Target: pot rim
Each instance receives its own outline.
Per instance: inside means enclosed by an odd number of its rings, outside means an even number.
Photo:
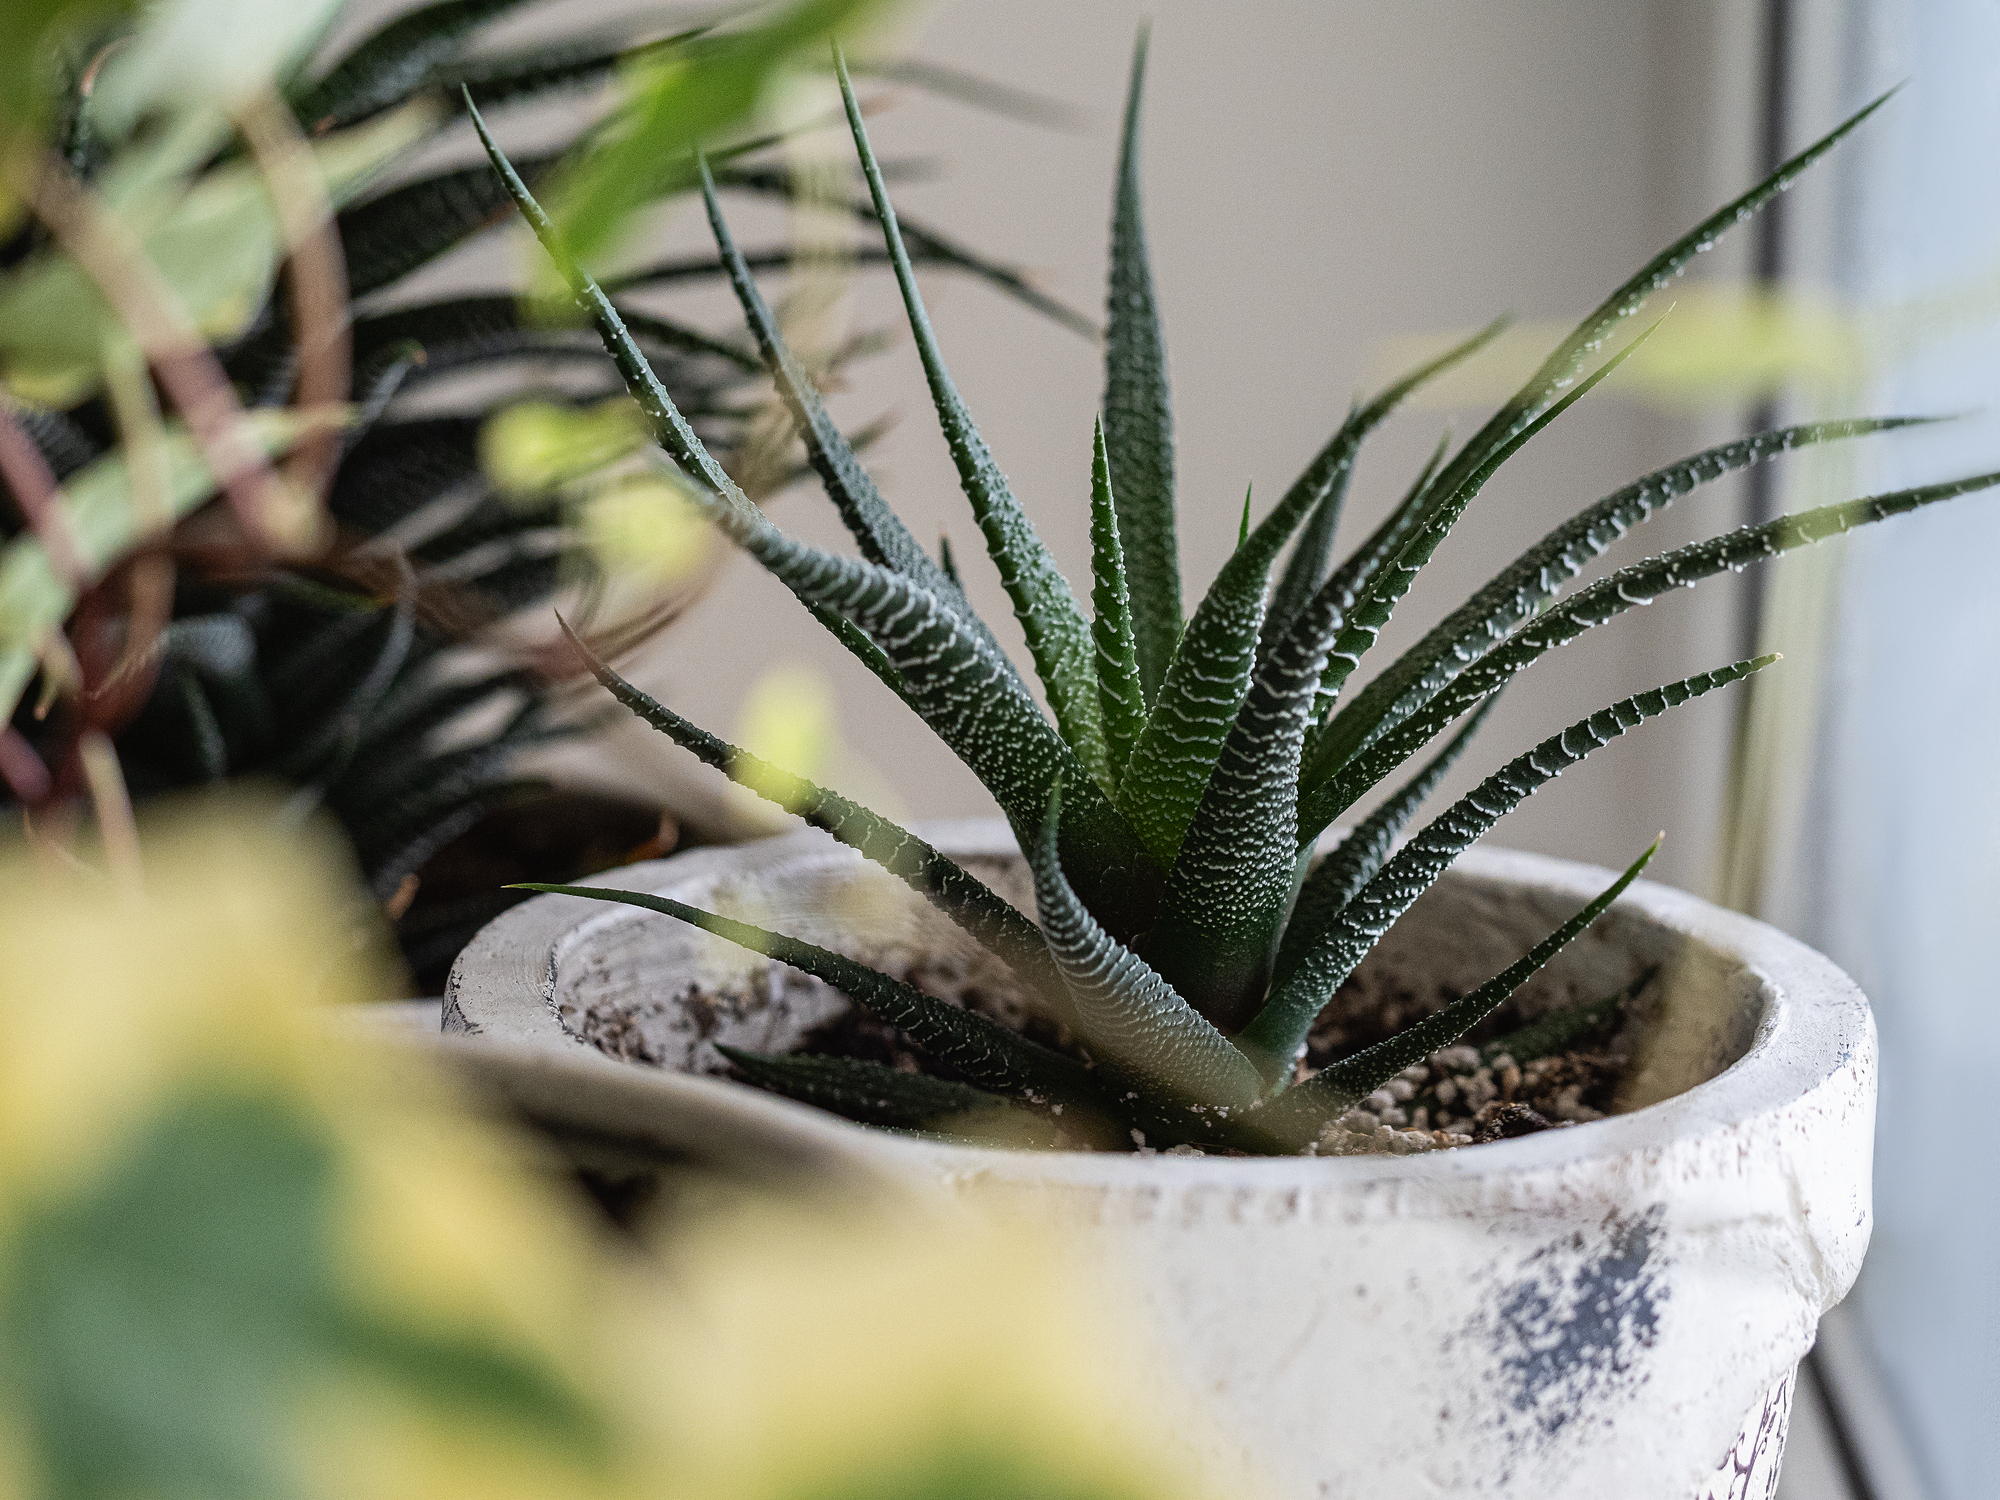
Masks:
[[[1859,986],[1828,958],[1776,928],[1671,887],[1639,880],[1615,905],[1702,945],[1757,979],[1763,1007],[1745,1054],[1715,1076],[1664,1100],[1622,1115],[1477,1146],[1404,1155],[1236,1157],[1037,1150],[940,1142],[868,1127],[738,1082],[615,1060],[563,1028],[550,1004],[564,941],[584,927],[657,916],[574,897],[538,895],[489,922],[456,960],[446,989],[443,1028],[480,1072],[512,1093],[524,1086],[536,1111],[581,1128],[609,1128],[685,1152],[690,1134],[795,1142],[800,1153],[902,1176],[907,1169],[1105,1187],[1170,1173],[1176,1186],[1291,1187],[1350,1192],[1377,1183],[1424,1182],[1439,1186],[1499,1176],[1540,1175],[1585,1162],[1609,1161],[1716,1134],[1787,1107],[1872,1050],[1873,1019]],[[1582,863],[1481,845],[1465,851],[1449,872],[1458,879],[1534,889],[1582,903],[1610,884],[1615,872]],[[845,851],[818,830],[804,829],[748,844],[694,850],[591,877],[609,888],[655,891],[737,864],[750,849],[766,855]],[[949,855],[1019,855],[1010,827],[998,818],[916,824],[913,830]],[[667,1127],[658,1134],[645,1125],[654,1108]]]

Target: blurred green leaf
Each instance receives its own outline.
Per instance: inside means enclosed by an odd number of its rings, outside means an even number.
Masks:
[[[0,150],[14,146],[18,132],[40,125],[46,113],[54,54],[63,41],[78,39],[132,9],[132,0],[7,0],[0,8]],[[8,193],[0,186],[0,220],[7,218]]]
[[[140,169],[127,178],[126,211],[137,223],[145,250],[204,336],[220,342],[242,333],[265,303],[284,247],[268,188],[253,165],[241,163],[210,172],[177,197],[154,178],[146,190],[131,186]],[[52,249],[0,279],[0,354],[7,384],[17,394],[45,405],[66,406],[97,388],[107,339],[124,337],[120,323],[88,274],[73,259]],[[354,196],[389,161],[422,138],[434,118],[428,107],[416,106],[318,143],[314,152],[335,203]]]
[[[1849,389],[1879,361],[1875,346],[1895,319],[1894,312],[1870,314],[1853,310],[1807,287],[1781,288],[1713,281],[1682,288],[1653,336],[1606,388],[1670,410],[1705,411],[1749,405],[1795,388],[1817,396]],[[1531,372],[1561,325],[1553,322],[1516,325],[1480,356],[1438,382],[1419,398],[1417,405],[1450,410],[1502,398]],[[1381,344],[1374,358],[1385,366],[1434,349],[1446,336],[1426,334],[1394,337]]]
[[[301,1374],[315,1356],[314,1325],[331,1279],[331,1158],[290,1107],[270,1098],[208,1098],[164,1115],[94,1189],[25,1217],[12,1237],[0,1331],[7,1380],[28,1427],[52,1496],[171,1493],[261,1500],[294,1490],[278,1441]]]
[[[1087,1476],[1063,1471],[1045,1455],[1026,1455],[971,1442],[946,1440],[912,1453],[889,1456],[857,1473],[834,1480],[816,1478],[797,1489],[794,1500],[1133,1500],[1140,1488],[1107,1483],[1101,1474]]]
[[[133,39],[110,58],[89,100],[93,122],[115,135],[124,135],[146,114],[156,109],[218,108],[230,110],[264,90],[302,61],[324,34],[344,0],[167,0],[149,7]]]
[[[629,398],[621,395],[582,409],[540,400],[521,401],[500,409],[487,419],[478,438],[481,468],[496,489],[509,496],[535,496],[603,468],[635,451],[647,440],[643,417]]]
[[[641,56],[625,70],[625,101],[600,147],[582,160],[555,197],[555,217],[567,253],[584,263],[612,248],[629,215],[656,199],[666,188],[693,182],[691,151],[750,119],[775,80],[827,41],[882,5],[882,0],[795,0],[752,28],[701,39],[700,44]],[[685,181],[676,183],[663,172],[663,163],[685,162]]]
[[[342,1185],[331,1143],[295,1103],[272,1094],[213,1091],[184,1096],[162,1112],[96,1183],[30,1210],[16,1224],[0,1270],[0,1369],[52,1497],[154,1494],[266,1500],[300,1492],[296,1426],[303,1399],[345,1371],[389,1379],[438,1404],[540,1429],[540,1436],[587,1456],[602,1447],[602,1423],[563,1383],[516,1354],[458,1334],[390,1322],[345,1295],[340,1272]]]

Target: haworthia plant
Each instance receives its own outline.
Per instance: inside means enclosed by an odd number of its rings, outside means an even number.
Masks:
[[[1011,819],[1034,884],[1037,925],[929,844],[844,798],[764,766],[648,699],[594,658],[591,667],[622,702],[711,764],[796,811],[906,881],[1007,964],[1077,1045],[1066,1060],[825,950],[661,899],[593,889],[571,893],[663,911],[833,983],[939,1065],[935,1078],[839,1058],[730,1055],[746,1080],[870,1123],[990,1138],[1002,1106],[1045,1116],[1068,1145],[1179,1144],[1262,1153],[1311,1150],[1343,1112],[1414,1064],[1468,1035],[1604,911],[1644,869],[1652,849],[1503,972],[1398,1034],[1314,1072],[1302,1068],[1308,1033],[1338,986],[1460,853],[1548,780],[1647,720],[1771,665],[1771,655],[1703,671],[1597,709],[1504,764],[1397,848],[1397,842],[1515,673],[1633,604],[1838,532],[1999,483],[1996,473],[1819,508],[1666,552],[1565,596],[1563,586],[1628,531],[1695,487],[1793,448],[1878,433],[1919,419],[1866,419],[1785,427],[1712,448],[1616,490],[1537,542],[1347,701],[1343,692],[1413,580],[1493,473],[1599,383],[1636,343],[1591,362],[1648,297],[1880,107],[1878,100],[1683,237],[1605,298],[1502,409],[1454,452],[1446,442],[1376,531],[1336,562],[1339,515],[1359,445],[1418,383],[1479,347],[1498,325],[1353,408],[1308,469],[1239,544],[1184,620],[1175,550],[1171,411],[1137,189],[1143,36],[1135,57],[1115,191],[1106,387],[1089,474],[1070,501],[1090,506],[1092,621],[1048,558],[949,378],[854,97],[840,73],[853,138],[937,408],[978,527],[1027,635],[1049,717],[972,612],[954,567],[934,563],[895,520],[779,338],[711,193],[713,232],[765,360],[862,557],[838,557],[794,541],[746,503],[659,384],[629,322],[569,256],[517,171],[487,142],[497,174],[555,258],[672,461],[700,487],[706,512],[890,684],[981,778]],[[1321,835],[1340,813],[1388,786],[1373,812],[1322,856]]]

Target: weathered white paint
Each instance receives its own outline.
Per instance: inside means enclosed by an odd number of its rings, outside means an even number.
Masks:
[[[540,897],[495,920],[458,960],[444,1019],[481,1070],[539,1117],[698,1155],[722,1143],[795,1160],[841,1161],[1066,1225],[1083,1263],[1136,1297],[1152,1347],[1133,1350],[1135,1379],[1158,1382],[1162,1402],[1192,1387],[1214,1423],[1182,1438],[1218,1490],[1245,1483],[1278,1497],[1462,1494],[1676,1500],[1769,1493],[1796,1366],[1819,1318],[1849,1287],[1868,1239],[1876,1033],[1864,997],[1832,963],[1777,931],[1664,887],[1639,884],[1550,973],[1547,998],[1604,991],[1651,961],[1667,964],[1665,1012],[1637,1086],[1656,1101],[1604,1121],[1500,1143],[1411,1157],[1244,1159],[1017,1152],[938,1145],[879,1133],[718,1078],[613,1061],[567,1029],[560,1008],[654,1006],[650,1050],[699,1062],[700,1038],[663,1020],[698,971],[717,984],[720,946],[674,921],[573,898]],[[730,908],[822,942],[860,909],[885,945],[951,940],[949,927],[850,852],[809,831],[734,850],[705,850],[611,873],[599,882]],[[1377,960],[1460,989],[1503,964],[1609,881],[1607,872],[1536,856],[1476,849],[1387,938]],[[951,851],[994,858],[1010,849],[1004,826],[976,823],[931,831]],[[812,996],[796,991],[776,1031],[809,1023]],[[768,997],[772,979],[737,966],[733,983]],[[774,1022],[754,1005],[717,1034]]]

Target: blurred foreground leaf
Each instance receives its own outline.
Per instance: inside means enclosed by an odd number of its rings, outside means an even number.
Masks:
[[[1052,1231],[849,1193],[842,1210],[762,1199],[679,1223],[660,1250],[608,1249],[512,1134],[467,1110],[430,1060],[362,1040],[355,1004],[397,993],[372,908],[317,830],[278,831],[265,807],[210,800],[148,831],[140,898],[77,863],[0,848],[0,1010],[10,1042],[0,1053],[0,1495],[201,1497],[205,1500],[612,1500],[1176,1500],[1196,1493],[1161,1454],[1172,1421],[1155,1383],[1144,1401],[1119,1352],[1135,1346],[1102,1292],[1067,1269]]]
[[[757,24],[634,60],[624,75],[625,99],[602,144],[580,162],[557,196],[554,210],[567,253],[585,263],[613,248],[629,215],[667,193],[693,183],[692,152],[699,146],[712,146],[751,118],[775,81],[802,62],[819,63],[830,35],[846,32],[883,5],[882,0],[797,0],[764,14]]]
[[[215,1090],[174,1099],[88,1190],[29,1209],[14,1227],[9,1302],[0,1323],[0,1354],[54,1496],[171,1493],[252,1500],[298,1492],[296,1410],[319,1386],[345,1377],[377,1380],[401,1389],[403,1396],[535,1428],[546,1442],[594,1457],[601,1448],[601,1424],[564,1384],[522,1352],[396,1326],[355,1305],[340,1284],[341,1172],[332,1140],[293,1101],[268,1093]]]
[[[64,44],[79,45],[94,27],[100,27],[133,9],[132,0],[7,0],[0,8],[0,156],[25,147],[33,132],[45,124],[47,71],[58,64],[57,54]],[[0,226],[11,217],[9,187],[0,182]]]

